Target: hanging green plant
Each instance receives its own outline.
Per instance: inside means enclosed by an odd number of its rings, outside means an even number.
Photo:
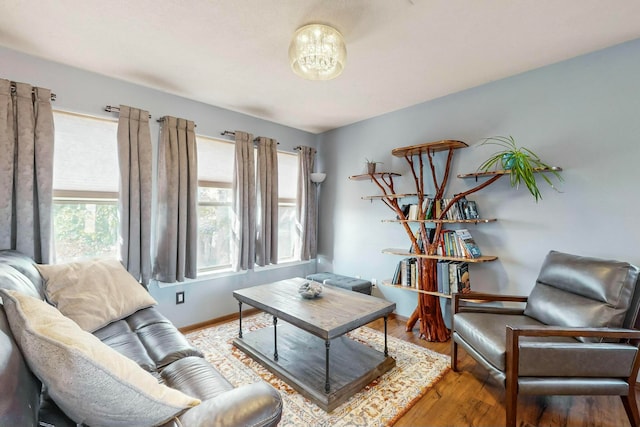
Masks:
[[[513,137],[495,136],[484,139],[481,145],[496,145],[504,149],[495,153],[488,159],[479,166],[478,170],[482,172],[491,172],[499,169],[508,170],[509,172],[511,186],[517,188],[523,183],[534,197],[537,203],[542,197],[537,185],[535,173],[539,173],[552,189],[559,191],[545,173],[552,173],[561,181],[563,181],[559,171],[543,162],[535,153],[528,149],[523,147],[518,147]]]

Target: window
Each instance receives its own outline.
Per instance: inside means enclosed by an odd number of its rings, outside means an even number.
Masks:
[[[198,196],[198,271],[216,271],[230,268],[232,264],[231,253],[232,231],[232,194],[233,164],[235,148],[233,144],[228,142],[200,136],[197,136],[198,168],[199,181]]]
[[[235,146],[230,142],[197,135],[199,193],[198,206],[198,271],[218,271],[231,268],[232,262],[232,189]],[[298,160],[296,154],[278,152],[279,184],[279,223],[278,250],[279,262],[293,261],[299,259],[296,249],[296,204]]]
[[[279,199],[278,203],[279,207],[278,240],[278,261],[283,262],[299,260],[299,253],[296,249],[297,229],[296,208],[297,192],[298,170],[298,158],[296,154],[282,152],[278,152],[278,191]]]
[[[53,219],[54,261],[58,263],[93,257],[118,257],[118,211],[117,207],[119,172],[117,154],[117,121],[108,120],[61,112],[54,112],[55,134],[53,188]]]

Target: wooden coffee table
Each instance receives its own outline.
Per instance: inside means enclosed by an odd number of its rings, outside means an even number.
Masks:
[[[239,301],[240,317],[239,336],[234,341],[234,345],[260,363],[303,395],[313,401],[325,411],[330,412],[376,378],[395,366],[395,360],[387,354],[387,317],[395,308],[395,304],[378,298],[325,285],[321,296],[312,300],[303,299],[298,293],[299,286],[308,280],[296,278],[234,291],[233,296]],[[346,333],[381,317],[385,319],[385,340],[383,353],[343,335]],[[273,315],[273,326],[246,333],[242,329],[242,306],[243,302]]]

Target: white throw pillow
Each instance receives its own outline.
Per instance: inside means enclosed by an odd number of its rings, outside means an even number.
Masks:
[[[55,265],[36,265],[44,280],[45,293],[49,301],[58,308],[61,313],[72,319],[84,330],[92,332],[112,322],[128,316],[141,309],[157,304],[151,295],[126,270],[118,260],[112,259],[98,259],[86,261]]]
[[[132,361],[111,348],[64,316],[54,307],[39,299],[10,290],[0,290],[6,314],[13,334],[32,372],[46,385],[49,395],[66,414],[77,423],[85,423],[93,427],[109,427],[154,426],[163,424],[184,410],[199,404],[200,400],[188,396],[179,391],[158,383],[155,378]]]

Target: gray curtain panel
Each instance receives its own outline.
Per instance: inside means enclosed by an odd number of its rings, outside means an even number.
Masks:
[[[47,263],[51,261],[53,152],[54,148],[54,129],[50,90],[36,87],[23,83],[15,83],[15,92],[12,92],[12,82],[0,78],[0,248],[15,249],[31,257],[38,263]]]
[[[197,277],[197,193],[198,189],[197,158],[194,122],[173,117],[164,117],[162,121],[158,154],[157,239],[157,244],[154,268],[154,278],[160,281],[169,283],[184,281],[185,277],[192,278]]]
[[[257,149],[257,167],[256,194],[258,207],[256,227],[256,265],[263,266],[270,264],[277,264],[278,256],[278,178],[277,143],[274,139],[259,137]]]
[[[151,202],[152,180],[152,151],[148,111],[121,105],[119,114],[118,131],[118,152],[120,175],[119,207],[120,227],[120,255],[122,263],[131,274],[144,285],[148,285],[151,275]]]
[[[300,256],[301,260],[308,260],[316,257],[317,253],[316,217],[317,212],[315,187],[310,179],[310,175],[313,170],[314,159],[316,150],[311,147],[301,146],[298,153],[299,167],[297,198],[298,239],[300,251]]]
[[[254,154],[253,135],[235,130],[235,156],[233,186],[233,211],[234,215],[232,243],[234,252],[234,270],[249,270],[254,268],[255,258],[256,226],[256,199]]]

